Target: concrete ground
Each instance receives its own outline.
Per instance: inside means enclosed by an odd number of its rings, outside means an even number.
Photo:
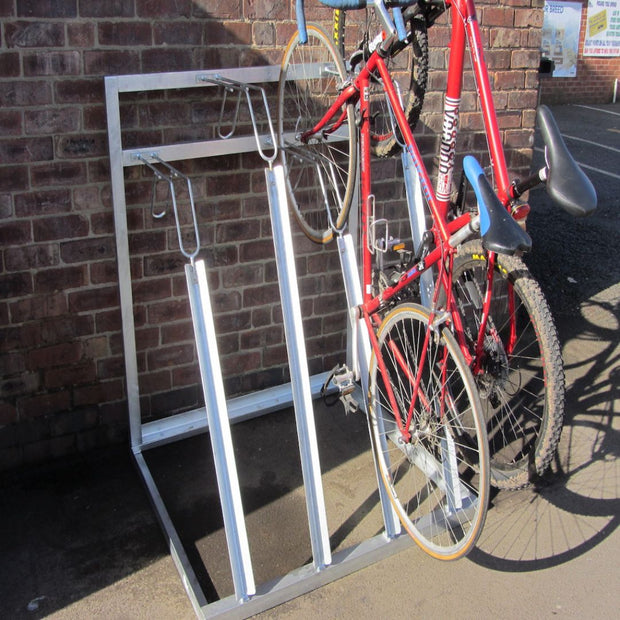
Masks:
[[[620,556],[619,496],[620,324],[620,206],[618,196],[620,106],[598,106],[594,109],[563,106],[554,110],[562,131],[599,191],[600,210],[591,218],[576,222],[550,205],[542,191],[532,195],[533,213],[528,224],[535,244],[530,265],[547,294],[560,332],[567,377],[566,422],[553,470],[530,489],[495,494],[478,547],[465,559],[449,564],[434,560],[412,546],[367,568],[261,614],[259,618],[494,618],[616,618],[620,606],[618,560]],[[194,614],[126,447],[115,448],[3,476],[0,491],[0,618],[193,618]],[[255,577],[258,584],[285,574],[310,561],[310,546],[293,414],[287,410],[234,426],[233,432]],[[216,598],[233,593],[208,437],[203,435],[150,451],[146,457],[207,597]],[[382,531],[377,495],[364,418],[316,403],[316,419],[332,549],[344,549]]]

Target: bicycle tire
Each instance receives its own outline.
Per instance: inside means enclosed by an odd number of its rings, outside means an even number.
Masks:
[[[499,488],[516,489],[528,486],[534,477],[544,473],[556,452],[562,428],[564,409],[564,371],[557,332],[545,296],[522,260],[513,256],[497,255],[489,319],[484,342],[484,359],[475,379],[480,391],[490,444],[491,470],[491,484]],[[453,287],[456,303],[464,323],[465,336],[473,354],[480,323],[481,304],[486,287],[488,265],[487,254],[478,240],[461,246],[454,262],[453,273]],[[514,291],[514,314],[517,318],[515,348],[510,353],[509,290]]]
[[[473,547],[482,529],[486,515],[489,487],[489,465],[487,437],[478,394],[472,375],[459,347],[449,329],[441,326],[433,329],[425,351],[426,361],[421,374],[420,388],[410,428],[411,438],[405,443],[396,425],[396,417],[385,390],[386,382],[380,366],[384,365],[399,411],[407,411],[411,405],[413,388],[411,377],[416,377],[421,363],[429,317],[427,310],[417,304],[403,303],[394,307],[383,319],[377,332],[380,360],[373,354],[370,365],[369,388],[369,420],[373,449],[381,480],[405,530],[423,550],[438,559],[453,560],[462,557]]]
[[[287,190],[293,212],[303,232],[315,243],[328,243],[333,237],[334,230],[342,230],[346,224],[355,188],[357,161],[357,135],[354,106],[349,103],[344,111],[344,121],[333,135],[323,132],[304,144],[300,139],[302,133],[316,124],[334,101],[346,79],[344,63],[328,36],[316,24],[307,24],[308,42],[301,45],[298,32],[291,38],[283,57],[278,89],[278,139]]]
[[[404,112],[411,130],[414,131],[421,115],[428,81],[429,65],[429,52],[426,20],[423,15],[415,15],[409,19],[408,30],[412,39],[407,46],[394,57],[385,59],[388,69],[400,92]],[[392,122],[381,78],[374,74],[371,78],[370,96],[371,124],[371,153],[377,157],[388,157],[399,152],[403,139],[395,136]],[[346,10],[335,9],[333,15],[333,36],[335,44],[340,54],[345,58]],[[368,42],[381,31],[382,26],[373,9],[367,9],[364,40],[358,48],[367,56],[369,55]]]
[[[400,92],[404,113],[410,128],[414,132],[421,115],[428,81],[429,63],[428,35],[425,19],[421,16],[415,16],[409,20],[408,29],[412,41],[396,56],[386,59],[387,67]],[[397,136],[394,132],[394,126],[388,106],[381,78],[377,75],[372,78],[370,92],[371,128],[371,151],[375,157],[389,157],[401,151],[404,140],[397,128]]]

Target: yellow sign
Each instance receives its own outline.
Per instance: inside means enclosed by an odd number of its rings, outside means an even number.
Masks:
[[[607,14],[606,10],[603,10],[598,13],[588,18],[588,36],[593,37],[603,31],[607,29]]]

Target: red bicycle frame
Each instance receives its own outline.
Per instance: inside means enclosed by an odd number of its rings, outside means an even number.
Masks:
[[[433,309],[442,289],[446,294],[446,308],[450,311],[452,326],[467,363],[473,366],[474,374],[482,372],[481,363],[484,339],[489,316],[495,258],[490,252],[487,273],[487,287],[482,308],[481,325],[472,357],[465,337],[461,318],[452,301],[452,261],[458,244],[451,244],[451,236],[471,222],[468,213],[448,222],[448,214],[452,190],[459,112],[462,93],[465,50],[469,45],[473,72],[480,102],[491,162],[500,201],[508,207],[511,199],[509,178],[482,47],[481,36],[473,0],[453,0],[448,3],[452,18],[450,53],[437,183],[434,189],[400,102],[399,98],[380,50],[374,51],[351,84],[346,86],[320,122],[302,136],[302,142],[322,131],[327,134],[336,130],[346,119],[345,106],[359,101],[360,144],[360,163],[362,274],[363,303],[360,310],[371,334],[371,344],[377,355],[379,346],[372,328],[380,323],[377,312],[380,308],[425,271],[436,264],[440,266],[435,289]],[[435,246],[420,262],[403,273],[397,283],[374,297],[372,285],[372,254],[369,250],[369,236],[374,198],[371,187],[370,110],[369,96],[371,76],[378,73],[381,79],[407,150],[415,166],[433,221],[432,232]],[[412,411],[408,411],[408,420],[398,422],[400,432],[407,438]],[[511,341],[515,332],[514,299],[509,299],[511,323]],[[419,378],[409,377],[414,389],[418,386]],[[431,309],[430,325],[435,319],[435,310]],[[507,351],[511,350],[515,342],[510,342]]]

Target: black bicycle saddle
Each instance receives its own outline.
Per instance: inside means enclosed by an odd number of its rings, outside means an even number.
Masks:
[[[597,197],[596,192],[591,182],[575,161],[565,145],[559,129],[549,108],[542,104],[538,110],[537,116],[543,141],[546,147],[545,154],[547,165],[546,189],[552,200],[573,216],[584,216],[593,212],[597,205]]]

